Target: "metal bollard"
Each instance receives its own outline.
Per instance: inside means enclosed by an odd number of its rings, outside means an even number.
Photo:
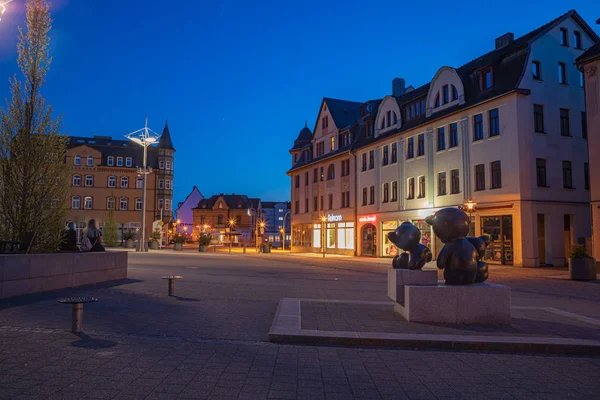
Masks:
[[[72,304],[72,332],[75,333],[81,333],[83,329],[83,304],[81,303],[76,303]]]
[[[247,247],[243,246],[243,254],[246,254],[246,248]]]
[[[171,278],[170,280],[169,278],[168,289],[168,295],[171,296],[175,296],[175,279]]]

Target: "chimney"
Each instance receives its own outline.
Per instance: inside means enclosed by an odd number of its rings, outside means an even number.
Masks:
[[[514,41],[514,33],[509,32],[503,35],[496,39],[495,40],[495,49],[499,49],[505,47],[510,44]]]
[[[392,82],[392,94],[394,97],[398,97],[402,96],[405,92],[405,80],[401,78],[394,78]]]

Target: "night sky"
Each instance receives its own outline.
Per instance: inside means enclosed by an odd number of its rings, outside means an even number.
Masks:
[[[261,0],[179,1],[133,0],[54,0],[53,5],[52,55],[54,59],[43,93],[58,115],[63,115],[65,133],[81,136],[108,135],[116,138],[142,127],[147,114],[151,128],[160,133],[167,118],[176,150],[175,199],[181,202],[195,184],[205,196],[222,192],[248,194],[268,201],[289,199],[289,179],[285,173],[291,162],[288,151],[306,119],[313,130],[322,96],[358,101],[380,98],[390,93],[393,77],[405,77],[407,85],[419,86],[429,81],[442,65],[457,67],[493,49],[495,38],[509,31],[519,37],[573,8],[598,32],[599,11],[595,0],[569,1],[503,1],[491,9],[480,1],[364,1],[340,0],[318,1]],[[24,25],[24,0],[13,0],[0,23],[0,107],[8,95],[8,78],[16,72],[16,25]]]

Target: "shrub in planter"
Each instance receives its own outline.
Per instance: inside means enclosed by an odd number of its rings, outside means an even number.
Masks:
[[[186,239],[186,236],[182,234],[175,234],[173,239],[174,243],[174,250],[179,251],[181,251],[183,243],[185,243]]]
[[[209,234],[205,233],[201,233],[199,239],[199,252],[206,252],[211,242],[212,238],[213,237]]]
[[[128,248],[134,248],[135,246],[134,241],[136,238],[136,233],[133,231],[125,231],[123,234],[123,240],[125,240],[125,247]]]
[[[569,270],[570,278],[574,280],[596,280],[596,260],[589,255],[584,245],[576,245],[572,247],[569,256]]]
[[[153,250],[159,249],[159,242],[161,238],[161,234],[159,229],[155,229],[152,233],[152,234],[149,245],[150,249],[155,249]]]

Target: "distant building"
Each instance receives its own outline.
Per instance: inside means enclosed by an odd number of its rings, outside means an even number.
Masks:
[[[261,204],[260,199],[254,198],[250,198],[246,195],[226,194],[219,194],[200,200],[195,208],[192,209],[193,215],[193,224],[192,235],[197,237],[200,232],[205,231],[209,233],[213,236],[213,243],[220,244],[229,244],[230,240],[235,245],[244,245],[253,247],[256,243],[257,233],[257,221],[261,219],[262,215]],[[230,221],[234,221],[233,229],[230,229]]]
[[[125,230],[135,230],[141,227],[142,193],[142,179],[137,172],[137,167],[143,166],[143,148],[135,143],[125,139],[114,139],[108,136],[80,137],[69,137],[66,161],[70,166],[70,198],[68,220],[76,222],[76,229],[81,232],[89,219],[95,219],[102,229],[111,209],[119,225],[119,238]],[[172,219],[172,208],[175,150],[166,124],[158,144],[148,148],[147,159],[147,166],[152,168],[153,172],[147,176],[146,237],[151,234],[153,221],[161,219],[166,223]]]
[[[175,219],[180,221],[180,227],[187,227],[187,231],[192,233],[192,240],[197,240],[198,236],[197,234],[198,230],[193,230],[193,210],[204,197],[202,195],[198,188],[195,185],[192,190],[183,202],[178,203],[178,207],[175,213]]]
[[[289,249],[291,232],[290,229],[290,220],[291,202],[261,202],[262,207],[263,219],[265,226],[264,238],[275,247],[282,248],[282,234],[285,234],[285,247]]]

